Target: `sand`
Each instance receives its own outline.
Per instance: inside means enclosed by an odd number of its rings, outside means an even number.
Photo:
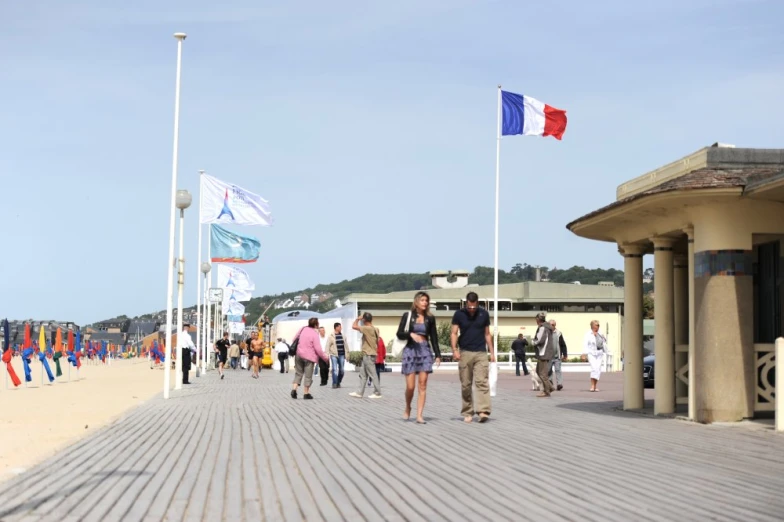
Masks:
[[[80,369],[78,381],[76,369],[71,366],[70,375],[65,360],[61,360],[63,375],[52,385],[41,386],[41,365],[36,358],[32,363],[32,382],[25,388],[21,357],[13,357],[13,365],[23,384],[17,388],[12,386],[5,364],[0,364],[0,472],[0,482],[7,480],[53,456],[62,449],[119,418],[127,411],[162,392],[164,374],[161,368],[150,370],[147,360],[113,360],[111,365],[84,363]],[[44,384],[49,381],[44,373]],[[54,364],[49,361],[54,374]],[[174,372],[170,380],[174,383]]]

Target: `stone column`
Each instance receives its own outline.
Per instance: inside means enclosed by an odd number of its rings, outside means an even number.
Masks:
[[[696,412],[695,403],[696,394],[695,389],[697,380],[695,369],[695,320],[696,316],[695,299],[695,268],[694,245],[694,232],[693,228],[687,228],[685,231],[688,241],[688,252],[687,256],[688,270],[688,340],[689,346],[688,357],[689,371],[688,400],[688,417],[694,421]]]
[[[757,378],[755,370],[756,360],[754,349],[754,321],[752,233],[739,217],[728,212],[722,207],[698,216],[701,221],[694,223],[695,277],[695,365],[691,375],[695,382],[694,420],[702,423],[739,421],[753,416]]]
[[[625,410],[640,409],[644,407],[643,373],[642,369],[643,345],[642,268],[643,247],[632,245],[626,245],[621,248],[624,259],[624,305],[623,342],[622,346],[624,381],[623,406]]]
[[[674,255],[673,276],[674,326],[674,342],[675,346],[688,344],[689,336],[689,287],[687,257],[683,255]],[[684,366],[688,364],[688,353],[675,351],[675,398],[688,396],[688,386],[677,377],[677,372]]]
[[[673,268],[673,249],[674,239],[667,237],[657,237],[652,239],[654,246],[654,280],[655,354],[656,358],[655,369],[655,388],[654,415],[674,413],[675,402],[674,361],[674,331]]]

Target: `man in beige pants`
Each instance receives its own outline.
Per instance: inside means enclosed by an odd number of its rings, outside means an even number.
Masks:
[[[490,361],[495,362],[495,358],[492,335],[490,331],[490,316],[486,310],[478,306],[478,295],[474,292],[469,292],[466,297],[466,306],[455,313],[452,320],[451,339],[451,345],[453,353],[453,359],[459,363],[459,373],[462,391],[462,409],[461,413],[465,422],[469,423],[473,421],[473,415],[478,414],[480,423],[486,422],[491,412],[491,405],[488,376],[489,372],[488,349],[490,353]]]

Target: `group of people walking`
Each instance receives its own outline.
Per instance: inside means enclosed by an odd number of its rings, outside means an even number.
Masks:
[[[481,424],[488,420],[492,411],[489,380],[490,363],[496,361],[488,311],[480,306],[476,292],[468,292],[464,307],[454,313],[451,324],[450,341],[453,360],[457,362],[461,389],[461,414],[464,422],[470,423],[477,419]],[[401,354],[401,372],[405,379],[403,419],[408,420],[414,415],[417,423],[426,424],[424,413],[429,375],[441,364],[441,354],[435,318],[430,310],[430,296],[426,291],[416,293],[410,310],[401,317],[395,337],[404,344]],[[325,386],[332,375],[332,389],[341,387],[345,373],[345,363],[350,349],[339,322],[334,324],[334,330],[328,337],[316,318],[310,318],[307,326],[301,328],[290,344],[279,338],[275,348],[279,358],[281,373],[289,371],[289,359],[293,357],[294,377],[290,392],[292,399],[298,399],[300,386],[305,400],[313,400],[311,389],[315,376],[320,376],[320,385]],[[566,341],[553,320],[547,322],[545,312],[536,315],[537,328],[532,344],[537,362],[536,370],[543,386],[537,397],[549,397],[553,391],[564,389],[560,363],[567,358]],[[362,358],[358,365],[359,381],[357,389],[348,395],[363,399],[367,385],[372,385],[371,399],[383,398],[380,383],[379,350],[383,345],[378,328],[374,327],[372,314],[365,312],[354,320],[352,328],[360,333]],[[591,391],[598,391],[602,360],[607,348],[607,339],[599,331],[599,323],[592,320],[591,329],[584,338],[585,352],[591,364]],[[527,341],[520,335],[512,347],[527,374],[524,357]]]
[[[489,382],[489,363],[495,361],[488,311],[478,305],[478,294],[469,291],[466,307],[456,312],[452,320],[451,341],[454,360],[458,361],[461,384],[462,414],[465,422],[473,422],[475,415],[481,423],[487,421],[491,413]],[[406,382],[403,418],[408,421],[412,416],[414,395],[417,394],[415,421],[425,425],[424,411],[429,374],[442,363],[435,318],[430,310],[430,296],[425,292],[416,292],[411,308],[401,318],[396,337],[405,344],[401,354],[401,370]],[[323,348],[321,340],[325,337],[317,318],[311,318],[295,337],[291,346],[295,362],[295,374],[290,393],[292,398],[298,398],[299,387],[303,386],[303,399],[314,399],[311,390],[316,365],[320,365],[322,380],[331,358],[333,373],[333,388],[339,388],[343,379],[345,361],[349,345],[342,334],[340,322],[334,325],[335,330],[326,341]],[[368,381],[375,388],[368,398],[375,399],[382,398],[378,363],[379,349],[383,345],[378,328],[374,327],[372,314],[365,312],[354,320],[352,329],[360,332],[362,341],[358,388],[348,395],[363,399]]]

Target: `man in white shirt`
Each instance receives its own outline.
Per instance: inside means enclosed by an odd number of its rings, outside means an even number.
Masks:
[[[320,386],[326,386],[329,378],[329,363],[320,358],[318,363],[318,367],[320,374]],[[325,328],[320,326],[319,331],[319,336],[320,346],[323,353],[328,356],[326,349],[328,338],[326,337]]]
[[[276,344],[274,348],[278,355],[278,359],[280,364],[280,373],[284,373],[284,367],[287,374],[290,366],[289,357],[289,351],[290,347],[288,343],[282,338],[278,338]]]
[[[191,368],[192,352],[195,352],[195,346],[188,331],[190,326],[188,323],[184,323],[182,332],[178,336],[178,344],[180,348],[182,360],[182,384],[189,384],[189,372]]]

